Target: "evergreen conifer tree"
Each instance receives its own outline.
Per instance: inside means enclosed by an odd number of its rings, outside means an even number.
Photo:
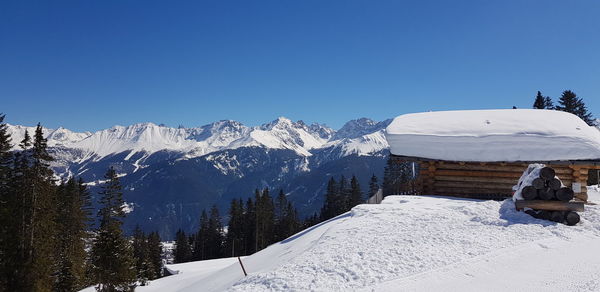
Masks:
[[[350,208],[363,203],[363,195],[357,178],[353,175],[351,180],[350,187],[351,191],[350,192]]]
[[[240,199],[232,199],[230,206],[229,213],[229,221],[227,233],[226,237],[225,252],[226,255],[237,256],[241,255],[243,250],[244,226],[244,212],[243,201]]]
[[[161,239],[157,231],[154,231],[149,234],[147,238],[148,254],[149,259],[152,270],[150,274],[150,280],[154,280],[163,276],[162,246]]]
[[[257,226],[256,222],[257,218],[256,209],[256,205],[251,198],[248,198],[246,202],[246,206],[244,214],[244,246],[245,248],[243,254],[248,255],[252,254],[257,251],[256,248],[256,226]]]
[[[57,204],[56,228],[57,236],[57,266],[56,279],[54,283],[54,291],[75,291],[84,288],[88,283],[86,276],[86,262],[87,254],[85,250],[91,213],[90,212],[91,204],[89,194],[82,180],[76,181],[73,177],[65,183],[62,183],[58,189]]]
[[[534,109],[554,109],[553,103],[550,97],[546,96],[544,97],[539,90],[537,93],[533,106]]]
[[[9,235],[12,231],[10,225],[14,225],[14,215],[11,213],[15,211],[10,204],[14,197],[10,188],[12,159],[11,146],[11,138],[4,120],[5,116],[0,113],[0,222],[3,222],[0,225],[0,287],[8,287],[8,278],[11,273],[8,269],[11,258],[14,259],[14,246],[11,251]]]
[[[132,250],[133,248],[133,258],[135,262],[136,273],[136,277],[141,286],[145,286],[149,280],[153,279],[153,269],[149,254],[149,247],[146,235],[138,224],[136,226],[133,233]]]
[[[280,241],[286,238],[288,233],[286,220],[288,219],[286,214],[288,206],[288,202],[283,190],[280,190],[274,204],[275,224],[274,233],[274,237],[273,241],[276,242]]]
[[[189,239],[183,230],[179,229],[176,234],[175,244],[174,257],[174,263],[182,263],[190,261],[192,257],[192,251]]]
[[[269,189],[265,188],[262,192],[258,192],[258,199],[256,205],[257,226],[256,233],[256,247],[257,251],[262,249],[266,247],[273,242],[274,214],[274,207],[272,198],[271,198]]]
[[[321,221],[327,220],[336,216],[339,208],[338,191],[339,189],[337,183],[333,177],[331,177],[327,185],[324,204],[321,211]]]
[[[202,260],[208,259],[209,253],[206,251],[210,248],[208,247],[209,229],[209,219],[205,209],[203,210],[200,217],[200,222],[199,229],[195,237],[193,251],[193,260],[197,261]]]
[[[378,182],[378,178],[373,174],[370,180],[369,185],[369,191],[367,195],[367,200],[378,192],[380,187]]]
[[[13,235],[3,238],[3,279],[7,291],[25,291],[33,289],[27,281],[26,276],[28,272],[26,263],[28,253],[27,236],[28,221],[31,206],[29,200],[28,191],[30,187],[31,175],[31,137],[26,129],[24,137],[19,144],[19,150],[14,154],[13,165],[9,172],[9,179],[7,188],[9,192],[5,198],[4,206],[12,212],[1,225],[6,229],[5,233]]]
[[[42,127],[39,123],[35,131],[33,142],[30,150],[24,150],[22,163],[20,171],[24,171],[21,178],[18,192],[22,203],[21,222],[19,226],[23,228],[20,236],[21,242],[19,250],[21,257],[21,266],[19,278],[22,284],[23,290],[50,291],[54,285],[52,276],[55,259],[55,203],[56,189],[52,171],[48,165],[53,159],[47,151],[47,142],[43,135]]]
[[[344,175],[342,175],[339,182],[339,187],[337,197],[337,202],[338,200],[336,211],[336,216],[345,212],[349,210],[350,208],[350,191],[348,182]]]
[[[569,90],[564,90],[559,100],[559,104],[554,109],[567,112],[577,115],[579,117],[589,125],[593,125],[594,121],[591,113],[588,111],[586,106],[582,99],[578,97],[573,91]]]
[[[207,246],[207,259],[211,259],[220,258],[223,253],[223,229],[219,212],[217,207],[214,204],[210,211],[210,214],[208,222],[208,231],[206,236]]]
[[[107,182],[103,185],[100,194],[100,202],[101,207],[98,213],[99,228],[91,250],[92,273],[94,278],[94,282],[97,283],[96,289],[102,292],[107,291],[129,291],[134,284],[136,276],[135,263],[133,258],[131,246],[125,237],[122,230],[122,226],[125,215],[123,208],[124,202],[122,196],[122,188],[114,168],[110,167],[105,176]]]
[[[544,97],[542,95],[540,91],[537,91],[537,93],[533,106],[534,109],[545,109]]]

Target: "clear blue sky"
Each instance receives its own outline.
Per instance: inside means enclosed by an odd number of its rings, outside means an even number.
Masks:
[[[564,89],[572,89],[585,101],[596,117],[600,116],[600,0],[441,1],[327,1],[323,0],[281,1],[0,1],[0,112],[5,112],[10,123],[33,125],[39,121],[49,127],[63,126],[76,130],[96,130],[114,125],[148,121],[170,125],[199,126],[219,119],[234,119],[249,125],[257,125],[282,116],[339,127],[347,120],[364,116],[379,120],[405,113],[432,110],[530,107],[537,89],[556,99]]]

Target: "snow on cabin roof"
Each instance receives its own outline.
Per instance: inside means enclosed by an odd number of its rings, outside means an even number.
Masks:
[[[385,134],[392,154],[396,155],[453,161],[479,161],[483,162],[506,161],[547,161],[570,160],[600,160],[600,131],[596,128],[588,126],[585,122],[575,115],[560,111],[532,109],[503,109],[501,110],[475,110],[430,112],[407,114],[395,118],[387,128]]]

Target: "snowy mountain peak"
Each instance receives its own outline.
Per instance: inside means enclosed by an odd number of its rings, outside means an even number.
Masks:
[[[352,120],[346,123],[341,129],[337,131],[334,137],[335,140],[339,139],[350,138],[350,139],[355,138],[369,134],[375,132],[382,130],[391,122],[391,119],[386,120],[381,122],[376,122],[368,118],[359,118],[361,119]]]
[[[163,150],[179,152],[185,157],[190,158],[205,155],[215,151],[245,147],[263,147],[273,149],[290,149],[303,156],[311,156],[311,150],[335,146],[347,148],[343,153],[354,153],[363,154],[379,150],[388,146],[378,136],[374,137],[367,136],[378,131],[387,125],[386,121],[379,123],[367,118],[362,118],[348,122],[338,132],[324,125],[314,123],[309,126],[303,121],[294,122],[286,117],[280,117],[272,121],[257,127],[248,127],[239,122],[231,120],[223,120],[195,128],[178,127],[174,128],[149,122],[138,123],[127,126],[118,125],[92,133],[88,132],[77,133],[61,127],[55,130],[51,129],[44,129],[49,146],[60,147],[67,149],[76,149],[81,156],[80,161],[91,158],[100,159],[110,155],[130,151],[129,157],[138,152],[144,152],[148,155]],[[9,131],[13,138],[13,145],[17,144],[23,137],[25,130],[33,132],[36,128],[13,125],[9,125]]]
[[[281,129],[293,127],[297,126],[297,124],[293,122],[289,119],[284,117],[278,117],[277,119],[265,124],[261,125],[260,128],[262,130],[270,130],[274,128],[279,128]]]

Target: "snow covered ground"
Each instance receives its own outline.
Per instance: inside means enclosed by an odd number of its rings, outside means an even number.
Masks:
[[[557,291],[566,289],[576,291],[600,291],[600,205],[587,205],[581,221],[576,227],[539,220],[515,211],[511,200],[500,202],[424,196],[390,196],[379,205],[362,205],[355,207],[352,211],[310,228],[243,259],[249,275],[245,278],[236,259],[197,262],[169,266],[183,273],[154,281],[139,291],[406,291]],[[588,188],[591,200],[600,203],[599,188]]]

